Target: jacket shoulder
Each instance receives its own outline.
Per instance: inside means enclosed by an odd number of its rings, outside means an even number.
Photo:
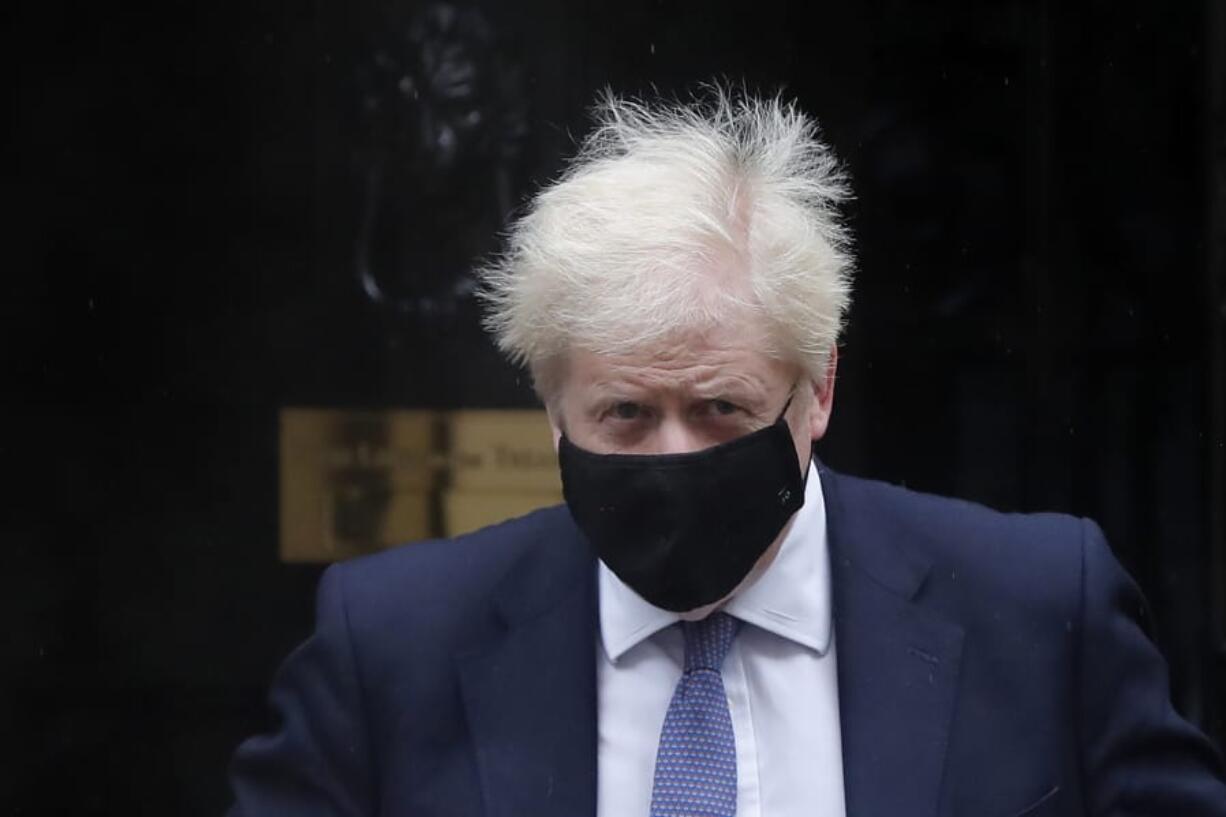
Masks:
[[[506,575],[529,564],[562,562],[576,557],[578,531],[564,505],[541,509],[517,518],[456,537],[413,542],[329,567],[330,581],[341,588],[353,627],[367,629],[385,626],[439,626],[452,619],[470,614],[477,604],[487,604]]]
[[[884,482],[838,474],[835,478],[842,501],[848,504],[871,507],[884,523],[905,528],[914,533],[932,532],[933,546],[942,542],[956,544],[973,540],[1011,538],[1020,537],[1028,541],[1037,538],[1047,542],[1072,538],[1079,541],[1083,534],[1082,527],[1086,520],[1069,514],[1049,512],[1020,513],[1003,511],[972,501],[913,490],[909,488]]]
[[[837,501],[847,516],[845,527],[867,526],[873,530],[873,538],[889,542],[905,557],[929,567],[925,590],[959,601],[1005,609],[1048,610],[1061,617],[1075,614],[1081,591],[1083,563],[1087,539],[1102,537],[1095,523],[1063,513],[1009,513],[968,501],[921,492],[882,482],[832,474]]]

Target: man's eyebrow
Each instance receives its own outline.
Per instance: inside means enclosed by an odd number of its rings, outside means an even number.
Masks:
[[[647,390],[641,387],[632,384],[612,382],[593,383],[589,388],[590,399],[594,402],[606,402],[612,400],[636,400],[641,399]]]
[[[693,393],[706,399],[714,399],[724,397],[735,397],[741,399],[756,400],[760,401],[766,398],[766,390],[764,386],[746,378],[723,376],[707,382],[694,384]]]

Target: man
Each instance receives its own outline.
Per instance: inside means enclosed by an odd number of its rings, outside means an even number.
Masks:
[[[316,633],[286,661],[271,694],[281,721],[275,734],[245,742],[234,759],[235,815],[829,815],[834,817],[1108,815],[1226,817],[1226,789],[1214,749],[1170,708],[1164,664],[1140,624],[1144,604],[1091,522],[1057,515],[1016,516],[836,474],[813,459],[810,446],[827,432],[835,393],[836,343],[849,298],[850,248],[836,213],[845,186],[812,121],[789,105],[715,91],[704,101],[674,107],[605,99],[595,128],[565,176],[542,191],[511,234],[508,252],[483,275],[491,329],[511,358],[529,367],[553,425],[567,504],[450,541],[425,542],[331,568],[321,582]]]

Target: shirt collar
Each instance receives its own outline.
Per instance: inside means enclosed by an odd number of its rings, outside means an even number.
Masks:
[[[724,611],[744,621],[805,646],[822,655],[829,649],[831,635],[831,601],[825,506],[818,470],[810,463],[803,506],[796,514],[773,563],[753,584],[742,588],[724,607]],[[651,605],[621,581],[603,562],[599,562],[598,571],[601,638],[606,655],[615,662],[631,648],[680,619],[677,614]]]

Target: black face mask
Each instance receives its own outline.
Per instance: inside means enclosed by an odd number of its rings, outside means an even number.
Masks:
[[[578,525],[592,543],[598,556],[623,582],[651,604],[675,612],[688,611],[721,600],[738,586],[804,501],[805,478],[801,475],[790,430],[784,418],[790,399],[775,424],[726,443],[693,453],[654,455],[597,454],[578,448],[562,435],[558,448],[564,497]]]

